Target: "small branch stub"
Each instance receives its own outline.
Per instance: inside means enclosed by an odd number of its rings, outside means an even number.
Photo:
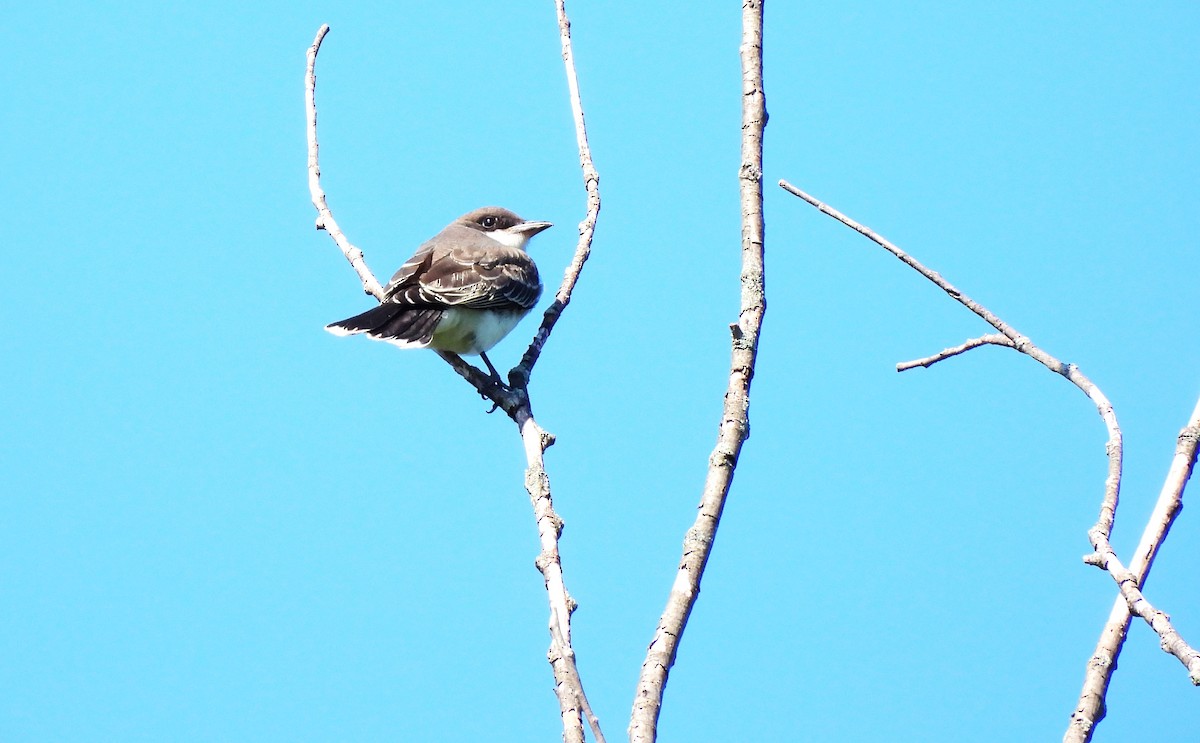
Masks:
[[[1003,335],[997,334],[989,334],[981,337],[969,340],[958,346],[946,349],[934,355],[924,358],[897,364],[897,371],[902,372],[913,368],[922,367],[926,368],[938,362],[963,353],[969,350],[985,345],[999,345],[1014,348],[1013,342]]]

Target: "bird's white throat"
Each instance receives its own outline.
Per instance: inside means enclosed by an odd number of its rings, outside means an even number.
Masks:
[[[489,238],[506,247],[522,249],[523,251],[531,236],[526,232],[511,231],[502,229],[483,233]]]

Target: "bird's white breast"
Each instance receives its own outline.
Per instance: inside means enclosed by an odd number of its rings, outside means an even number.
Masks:
[[[475,355],[487,352],[509,333],[528,312],[521,310],[484,310],[455,307],[446,310],[433,335],[430,347],[455,353]]]

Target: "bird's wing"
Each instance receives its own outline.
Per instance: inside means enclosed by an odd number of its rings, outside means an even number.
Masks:
[[[425,243],[396,271],[385,288],[385,292],[389,295],[404,284],[413,282],[414,277],[426,271],[433,256],[434,244],[432,240]]]
[[[438,308],[461,307],[475,309],[531,309],[540,297],[542,285],[534,262],[523,250],[501,246],[489,238],[467,228],[448,228],[436,240],[426,243],[394,275],[387,288],[388,300],[417,308]]]

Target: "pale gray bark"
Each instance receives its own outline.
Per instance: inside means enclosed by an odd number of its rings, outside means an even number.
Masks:
[[[763,12],[762,0],[743,1],[743,32],[740,50],[742,69],[742,144],[739,177],[742,230],[741,306],[738,321],[730,326],[732,338],[732,361],[716,447],[712,452],[696,520],[685,536],[681,560],[664,610],[647,651],[637,686],[629,730],[630,740],[636,743],[650,743],[657,739],[657,724],[668,675],[689,617],[699,593],[701,579],[709,556],[743,443],[749,435],[749,391],[754,371],[760,330],[765,309],[762,169],[763,135],[767,121],[762,68]]]
[[[1118,595],[1088,665],[1078,703],[1071,717],[1063,743],[1085,743],[1091,740],[1095,727],[1104,716],[1107,691],[1131,622],[1130,606],[1123,596]],[[1200,400],[1198,400],[1189,420],[1178,436],[1175,454],[1159,497],[1129,566],[1139,587],[1144,585],[1156,554],[1181,508],[1183,490],[1193,470],[1200,441]]]

